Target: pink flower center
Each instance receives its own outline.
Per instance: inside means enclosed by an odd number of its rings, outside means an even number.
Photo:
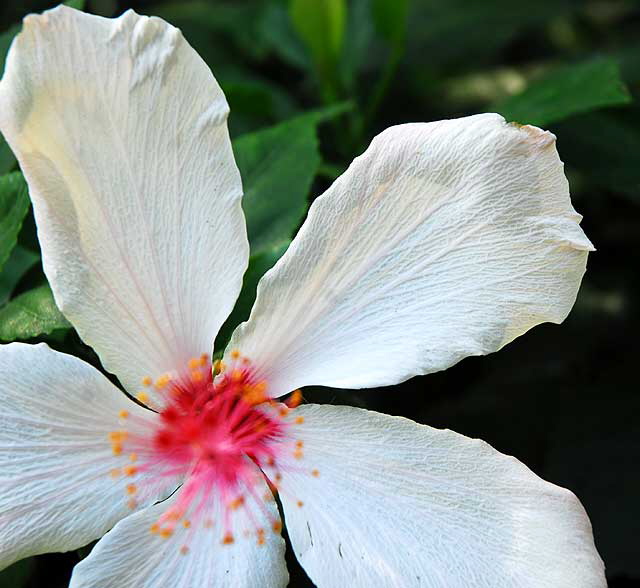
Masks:
[[[162,376],[154,384],[149,377],[143,380],[146,390],[138,395],[139,400],[158,412],[153,418],[133,417],[126,411],[120,412],[120,418],[127,423],[126,430],[111,432],[110,437],[113,453],[127,459],[127,465],[113,472],[113,476],[127,475],[132,481],[126,485],[130,508],[136,508],[140,501],[150,502],[156,496],[180,485],[172,504],[151,528],[152,532],[166,538],[171,537],[178,526],[188,529],[197,524],[222,529],[222,544],[234,543],[233,512],[243,508],[260,545],[264,543],[264,529],[258,522],[266,517],[272,530],[280,532],[281,524],[264,502],[272,499],[282,475],[278,462],[284,454],[302,458],[302,442],[292,438],[293,424],[301,424],[302,418],[293,416],[292,411],[300,402],[300,391],[294,392],[286,403],[278,403],[267,397],[267,382],[258,379],[249,361],[234,351],[231,366],[215,365],[217,377],[213,378],[211,364],[206,356],[189,360],[189,370],[178,377]]]

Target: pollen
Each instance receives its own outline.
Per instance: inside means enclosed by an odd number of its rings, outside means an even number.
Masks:
[[[311,472],[312,476],[317,477],[319,477],[320,473],[319,470],[315,469],[314,468]]]
[[[126,419],[128,418],[130,414],[129,411],[125,410],[121,410],[118,414],[119,418],[122,419]]]
[[[295,421],[294,419],[295,424],[303,424],[304,422],[304,417],[300,416],[298,417],[296,417]]]
[[[298,500],[297,502],[297,506],[300,508],[302,508],[304,504],[303,501]]]
[[[114,455],[123,455],[123,463],[111,475],[130,477],[124,487],[130,505],[157,495],[159,489],[168,488],[178,480],[180,487],[172,498],[172,504],[151,527],[151,533],[165,538],[193,533],[194,528],[221,529],[213,523],[222,524],[221,541],[225,546],[234,543],[236,537],[256,537],[259,545],[265,542],[265,528],[280,533],[283,523],[273,520],[264,502],[273,501],[284,473],[294,469],[289,456],[302,459],[304,443],[292,437],[294,423],[300,424],[304,419],[291,414],[303,400],[300,391],[293,392],[285,404],[270,399],[268,381],[261,377],[252,362],[234,349],[228,354],[230,365],[228,370],[221,360],[211,363],[210,355],[193,356],[179,369],[152,379],[143,378],[145,389],[136,398],[148,406],[153,386],[161,400],[154,409],[156,413],[149,417],[133,416],[126,421],[126,429],[109,432],[109,439]],[[268,479],[261,473],[268,467]],[[143,471],[144,477],[132,478]]]
[[[222,544],[227,545],[233,544],[234,542],[234,538],[232,533],[228,532],[224,535],[224,536],[222,540]]]

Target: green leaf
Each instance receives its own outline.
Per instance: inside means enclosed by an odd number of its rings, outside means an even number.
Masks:
[[[289,244],[287,241],[250,258],[248,268],[244,276],[243,285],[242,289],[235,306],[231,314],[221,328],[216,340],[214,347],[215,351],[222,351],[227,344],[235,328],[241,323],[247,320],[250,314],[256,295],[257,284],[264,274],[275,265],[278,260],[285,252]]]
[[[339,83],[339,70],[338,65],[343,46],[347,11],[346,0],[290,0],[289,11],[293,25],[297,33],[307,46],[316,65],[327,102],[336,99]]]
[[[29,581],[33,567],[34,561],[32,557],[18,561],[0,572],[0,588],[21,588],[27,585]]]
[[[39,255],[32,251],[17,244],[11,253],[0,275],[0,305],[5,304],[9,299],[12,292],[22,277],[39,261]]]
[[[6,31],[0,34],[0,76],[3,75],[5,66],[6,58],[8,52],[12,41],[16,34],[20,31],[19,25],[15,25]],[[9,147],[4,139],[0,135],[0,173],[6,173],[15,167],[16,161]]]
[[[85,9],[85,4],[86,4],[85,0],[68,0],[63,4],[70,7],[81,11]]]
[[[407,22],[409,6],[409,0],[372,0],[371,8],[375,25],[377,30],[381,36],[391,44],[396,45],[403,45],[406,36]]]
[[[556,69],[533,83],[521,93],[511,97],[495,106],[495,110],[509,120],[541,126],[545,126],[577,114],[591,111],[607,106],[626,104],[631,101],[629,93],[621,78],[617,63],[610,59],[598,59],[576,65],[567,66]]]
[[[252,256],[291,238],[293,232],[299,225],[306,211],[308,194],[320,162],[316,129],[318,114],[302,116],[267,129],[239,137],[233,144],[236,161],[240,170],[245,191],[243,202]]]
[[[58,329],[67,329],[71,327],[69,323],[58,309],[54,301],[49,285],[45,284],[41,286],[28,291],[16,297],[0,309],[0,340],[10,341],[28,339],[42,335],[49,334]]]
[[[346,16],[346,0],[290,0],[290,13],[295,29],[311,51],[312,56],[320,63],[335,60],[339,57],[343,44]]]
[[[17,242],[17,237],[29,207],[29,200],[26,182],[20,172],[14,172],[0,177],[0,270],[4,265]]]

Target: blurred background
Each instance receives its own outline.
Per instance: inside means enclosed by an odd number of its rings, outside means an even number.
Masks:
[[[118,2],[111,0],[71,1],[71,5],[111,17],[129,8],[162,17],[176,25],[212,68],[231,105],[230,128],[245,187],[252,256],[240,301],[215,344],[221,351],[233,327],[248,315],[258,278],[280,257],[303,219],[310,202],[326,188],[379,131],[392,124],[454,117],[495,110],[511,120],[553,130],[571,184],[574,207],[584,215],[583,228],[596,246],[576,306],[564,325],[542,325],[491,357],[467,359],[443,373],[417,378],[394,388],[359,391],[304,389],[306,400],[366,407],[484,439],[502,452],[516,456],[540,476],[575,491],[589,513],[611,588],[640,586],[640,397],[636,380],[640,331],[640,111],[634,99],[640,88],[640,4],[628,0],[210,0]],[[0,143],[0,215],[18,219],[0,240],[0,340],[42,341],[100,365],[55,307],[41,268],[39,250],[25,186],[7,145]],[[0,574],[0,588],[66,587],[73,565],[88,553],[90,546],[76,552],[40,556],[20,562]],[[0,10],[0,68],[23,15],[54,6],[54,2],[5,0]],[[313,586],[294,559],[290,558],[291,587]],[[267,207],[250,207],[252,201],[269,202]]]

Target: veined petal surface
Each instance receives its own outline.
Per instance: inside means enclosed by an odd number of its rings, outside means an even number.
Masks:
[[[296,432],[304,446],[304,456],[284,465],[280,491],[286,524],[295,554],[318,588],[345,586],[356,588],[606,588],[603,565],[594,546],[590,522],[578,499],[569,491],[544,481],[515,459],[499,453],[484,442],[467,438],[448,430],[438,430],[403,419],[349,407],[308,405],[296,409],[306,419]]]
[[[573,210],[553,134],[534,128],[507,124],[499,115],[487,114],[453,120],[402,125],[386,129],[311,208],[307,220],[284,256],[262,279],[250,320],[236,330],[230,345],[252,359],[276,396],[308,384],[355,388],[395,384],[413,376],[443,369],[468,356],[493,352],[542,321],[562,322],[574,303],[591,245],[579,226],[580,216]]]
[[[43,14],[27,16],[22,33],[14,40],[0,87],[0,127],[19,161],[30,187],[45,269],[57,303],[85,341],[95,348],[106,368],[117,375],[129,391],[135,392],[143,376],[154,378],[186,366],[189,359],[210,352],[215,335],[236,301],[248,257],[248,243],[241,205],[241,181],[232,153],[226,122],[229,106],[211,72],[177,29],[158,18],[139,16],[130,10],[117,19],[104,19],[61,6]]]
[[[188,529],[178,526],[171,536],[166,538],[151,533],[150,529],[158,519],[176,501],[172,498],[141,511],[122,521],[101,539],[88,557],[75,567],[69,588],[102,588],[106,587],[129,588],[284,588],[288,582],[288,574],[284,559],[285,543],[280,535],[269,532],[265,533],[263,545],[257,543],[253,527],[255,523],[245,516],[243,509],[234,513],[234,524],[237,529],[245,527],[249,537],[239,531],[233,544],[221,544],[223,518],[218,510],[207,523],[193,521]],[[270,508],[274,517],[278,514],[272,501]]]
[[[35,554],[76,549],[99,537],[131,511],[127,503],[126,478],[113,476],[113,470],[122,464],[113,454],[109,434],[119,429],[121,410],[132,416],[148,417],[149,411],[135,404],[93,367],[77,358],[51,350],[46,344],[32,345],[14,343],[0,346],[0,570],[19,559]],[[160,493],[148,498],[152,503]]]

